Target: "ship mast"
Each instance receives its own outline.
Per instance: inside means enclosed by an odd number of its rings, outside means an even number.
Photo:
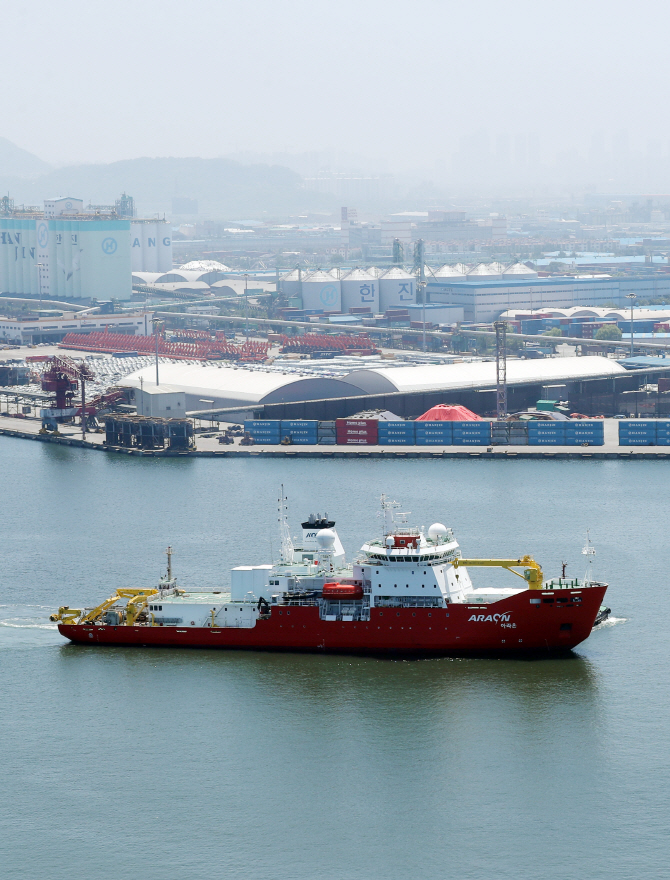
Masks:
[[[384,524],[383,537],[385,538],[390,535],[394,534],[395,527],[400,524],[406,524],[408,521],[409,513],[403,512],[397,512],[400,505],[397,501],[391,501],[386,494],[382,494],[381,499],[381,508]]]
[[[587,558],[587,567],[584,579],[584,586],[590,586],[592,582],[592,572],[593,560],[596,554],[595,548],[591,542],[589,530],[587,529],[586,542],[581,552]]]
[[[278,499],[278,517],[281,547],[281,561],[285,564],[292,564],[294,549],[292,543],[288,521],[288,500],[284,492],[284,487],[282,483],[280,499]]]
[[[393,533],[394,517],[394,510],[398,508],[399,506],[398,502],[389,500],[388,496],[385,494],[381,494],[381,514],[384,520],[383,529],[383,538]]]

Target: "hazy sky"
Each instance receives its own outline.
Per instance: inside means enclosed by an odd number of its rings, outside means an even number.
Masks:
[[[1,0],[3,42],[0,135],[53,162],[108,161],[139,156],[215,156],[237,151],[344,151],[370,156],[393,168],[432,168],[458,148],[460,139],[487,130],[494,146],[497,135],[534,134],[549,152],[574,149],[587,153],[593,137],[607,146],[612,137],[644,150],[668,153],[670,68],[668,3],[641,1],[630,3],[581,0],[468,0],[458,3],[423,0],[143,0],[34,0],[24,4]]]

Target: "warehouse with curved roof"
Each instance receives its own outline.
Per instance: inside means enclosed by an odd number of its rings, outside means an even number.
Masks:
[[[160,394],[162,387],[185,394],[185,409],[190,412],[243,406],[260,407],[271,404],[284,404],[378,395],[407,395],[407,400],[417,395],[481,392],[495,390],[496,374],[494,361],[447,364],[410,364],[400,361],[397,366],[387,366],[388,362],[375,358],[355,358],[363,363],[362,368],[352,367],[351,359],[345,359],[338,365],[328,361],[276,362],[272,365],[232,366],[227,363],[167,363],[160,366],[160,386],[155,386],[155,367],[145,367],[126,377],[122,384],[137,389],[143,388],[145,393]],[[572,383],[590,379],[607,379],[629,374],[627,370],[617,362],[602,356],[525,360],[509,359],[507,366],[508,385],[512,388]]]

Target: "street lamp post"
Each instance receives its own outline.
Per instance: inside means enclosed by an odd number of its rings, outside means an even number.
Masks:
[[[632,359],[634,352],[633,324],[633,313],[634,301],[636,297],[635,293],[630,293],[625,296],[630,302],[630,309],[631,313],[630,322],[630,356]]]
[[[248,341],[249,332],[248,315],[248,274],[245,273],[245,336]]]
[[[161,326],[160,321],[154,320],[155,349],[155,361],[156,383],[156,387],[159,388],[159,331]]]

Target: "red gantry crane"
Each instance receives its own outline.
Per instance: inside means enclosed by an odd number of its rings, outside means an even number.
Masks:
[[[66,356],[55,356],[50,359],[49,366],[42,375],[41,382],[42,391],[52,392],[56,396],[49,409],[43,412],[43,427],[53,429],[58,423],[72,418],[80,411],[82,416],[82,434],[85,438],[86,426],[85,382],[96,376],[85,362],[79,363]],[[73,400],[81,381],[82,403],[80,408],[73,407]]]

